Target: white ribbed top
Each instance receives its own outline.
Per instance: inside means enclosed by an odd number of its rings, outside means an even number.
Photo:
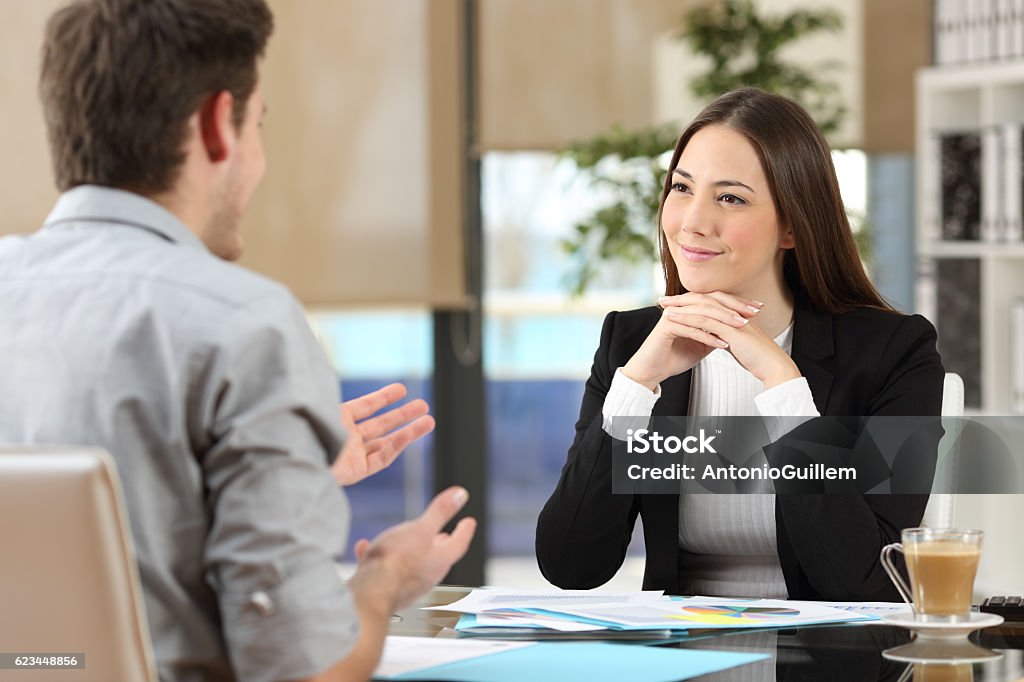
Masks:
[[[679,545],[683,553],[680,575],[680,591],[684,594],[787,598],[788,594],[777,552],[774,494],[719,494],[680,495]],[[762,382],[743,368],[727,350],[714,350],[694,368],[691,386],[689,414],[696,416],[760,416],[755,398],[765,390]],[[792,329],[792,324],[774,340],[789,353],[791,349]]]
[[[683,556],[680,588],[681,594],[786,598],[788,594],[777,553],[774,494],[715,494],[685,494],[680,496],[679,545]],[[796,421],[773,419],[769,417],[815,417],[819,415],[806,380],[802,377],[765,390],[761,381],[744,369],[726,349],[712,351],[693,371],[688,414],[695,416],[763,416],[772,440],[795,426]],[[621,370],[616,373],[603,407],[604,430],[618,439],[625,439],[624,429],[629,422],[621,419],[616,429],[615,417],[649,416],[661,393],[660,388],[653,393],[624,375]],[[788,353],[792,353],[792,324],[773,340]]]

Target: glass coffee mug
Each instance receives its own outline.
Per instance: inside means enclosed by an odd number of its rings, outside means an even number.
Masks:
[[[888,544],[881,550],[881,560],[884,568],[905,601],[912,606],[918,619],[927,622],[958,622],[970,619],[974,582],[982,549],[983,530],[912,528],[901,531],[901,543]],[[893,564],[891,555],[895,550],[904,554],[911,585],[907,586]]]
[[[905,674],[899,679],[915,682],[974,682],[973,665],[969,663],[949,664],[935,664],[931,663],[923,664],[918,663],[913,665],[912,679]]]

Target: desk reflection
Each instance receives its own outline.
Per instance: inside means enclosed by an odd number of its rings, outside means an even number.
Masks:
[[[1019,682],[1024,679],[1024,624],[1005,624],[973,633],[963,652],[973,655],[972,661],[914,662],[914,655],[925,653],[912,644],[912,635],[904,629],[885,625],[835,625],[776,630],[744,631],[692,631],[688,640],[660,645],[684,648],[737,651],[769,654],[770,659],[691,679],[706,682],[864,682],[877,681],[908,682],[944,680],[986,682]],[[422,611],[420,607],[451,603],[469,593],[469,588],[441,585],[413,606],[400,612],[400,620],[391,624],[390,634],[429,637],[454,637],[459,614],[441,611]],[[891,651],[908,653],[906,660],[893,660]],[[601,639],[598,634],[577,636],[587,640]]]

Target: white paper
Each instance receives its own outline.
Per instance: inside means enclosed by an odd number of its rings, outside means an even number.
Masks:
[[[476,615],[476,627],[540,628],[563,632],[588,632],[606,630],[609,628],[603,626],[578,622],[559,617],[540,614],[508,612],[490,612]]]
[[[821,602],[821,604],[871,617],[873,619],[852,623],[856,625],[863,625],[880,624],[880,619],[903,613],[913,613],[912,607],[903,602]]]
[[[855,613],[872,616],[884,617],[900,613],[913,613],[912,607],[903,602],[816,602],[820,605],[849,611]]]
[[[440,665],[521,648],[535,644],[534,642],[512,642],[470,639],[457,639],[393,636],[386,637],[380,663],[374,672],[373,677],[392,677],[402,674]]]
[[[871,616],[822,605],[818,602],[764,599],[726,599],[711,597],[694,597],[689,599],[634,604],[600,605],[585,607],[559,607],[558,612],[605,622],[629,629],[644,628],[702,629],[788,627],[862,620]]]
[[[533,590],[477,589],[458,601],[447,605],[424,607],[425,610],[439,610],[477,614],[492,610],[500,610],[520,608],[541,608],[552,611],[561,611],[562,607],[575,606],[589,606],[601,604],[625,604],[650,603],[668,600],[662,592],[608,592],[589,590]]]

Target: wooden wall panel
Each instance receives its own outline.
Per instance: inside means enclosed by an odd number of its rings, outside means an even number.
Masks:
[[[37,94],[37,86],[44,27],[47,19],[54,10],[65,3],[60,0],[39,0],[29,1],[12,0],[0,3],[0,205],[3,209],[0,219],[0,234],[29,233],[41,225],[57,197],[52,171],[41,107]]]
[[[685,11],[696,0],[480,0],[480,138],[484,150],[555,149],[571,141],[591,137],[618,123],[633,127],[655,123],[655,44],[658,36],[678,31]]]
[[[319,307],[389,304],[456,306],[463,304],[461,120],[459,0],[305,0],[298,2],[271,0],[277,27],[260,73],[269,110],[263,130],[269,170],[242,225],[247,247],[242,263],[287,284],[306,304]],[[35,94],[44,21],[64,0],[0,1],[0,204],[5,208],[0,233],[29,232],[39,227],[56,198],[41,109]]]
[[[459,0],[346,0],[314,3],[272,0],[277,26],[262,73],[269,111],[263,128],[269,171],[246,219],[247,250],[243,263],[288,284],[310,306],[413,304],[456,306],[462,304],[462,181],[460,157]]]
[[[915,139],[915,72],[931,63],[931,4],[929,0],[862,0],[864,16],[864,69],[863,148],[870,153],[913,153]]]

